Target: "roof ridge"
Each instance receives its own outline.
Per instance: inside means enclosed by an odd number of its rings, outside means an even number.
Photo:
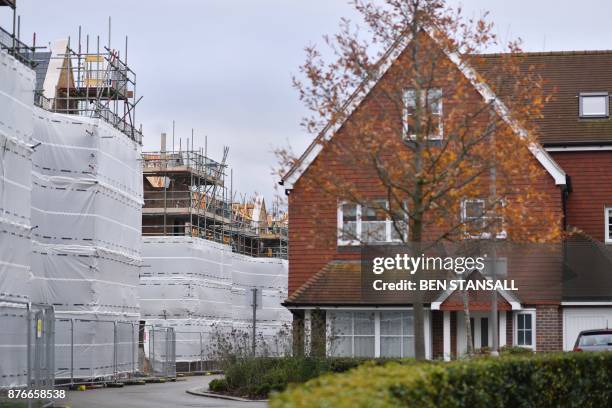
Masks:
[[[603,49],[601,50],[569,50],[547,51],[525,51],[514,53],[506,53],[502,52],[492,53],[485,53],[473,54],[474,56],[485,57],[492,57],[513,55],[522,56],[561,56],[584,55],[597,55],[612,54],[612,50],[607,50]]]

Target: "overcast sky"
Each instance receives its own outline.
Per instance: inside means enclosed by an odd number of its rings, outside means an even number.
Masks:
[[[195,145],[204,145],[204,136],[208,134],[208,152],[213,158],[220,159],[223,145],[230,146],[228,161],[234,171],[234,188],[244,194],[263,193],[268,201],[273,197],[276,180],[270,173],[276,162],[272,149],[290,144],[295,152],[301,152],[313,138],[298,125],[305,112],[291,86],[291,79],[304,59],[304,45],[321,42],[321,35],[335,32],[340,17],[357,18],[346,0],[130,0],[85,1],[81,0],[18,0],[18,13],[22,16],[21,35],[30,44],[33,32],[37,33],[38,44],[69,36],[75,41],[80,24],[84,34],[100,35],[103,43],[107,41],[108,16],[112,17],[112,45],[123,52],[125,35],[129,36],[128,63],[137,72],[138,94],[145,96],[137,108],[137,122],[144,124],[144,150],[159,149],[159,132],[171,133],[172,120],[176,120],[176,138],[190,137],[192,127],[195,132]],[[604,0],[463,0],[465,14],[474,15],[489,10],[497,32],[504,39],[522,37],[526,51],[612,49],[612,32],[609,28],[609,17],[612,13],[612,2]],[[0,25],[10,29],[9,13],[4,9],[0,15]]]

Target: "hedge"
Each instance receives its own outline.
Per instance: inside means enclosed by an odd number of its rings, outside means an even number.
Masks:
[[[303,383],[325,373],[342,373],[367,362],[373,365],[382,365],[389,361],[388,359],[379,359],[375,360],[363,358],[321,358],[299,357],[269,358],[242,358],[226,363],[224,368],[225,379],[214,380],[209,383],[209,389],[213,391],[252,398],[267,398],[269,393],[273,391],[283,391],[290,383]],[[412,364],[414,360],[404,359],[406,360],[396,360],[403,364]]]
[[[599,353],[561,353],[528,357],[515,355],[496,358],[487,357],[436,364],[401,365],[393,362],[380,366],[366,364],[346,373],[333,375],[327,374],[301,385],[291,386],[285,392],[274,395],[270,403],[270,408],[291,407],[395,407],[399,406],[420,407],[595,407],[612,406],[612,352]]]

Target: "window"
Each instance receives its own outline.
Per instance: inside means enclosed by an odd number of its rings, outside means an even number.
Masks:
[[[388,209],[388,204],[386,200],[374,200],[368,205],[364,205],[348,203],[341,203],[338,208],[338,245],[356,245],[362,242],[371,243],[398,242],[402,241],[401,231],[407,232],[407,223],[400,220],[407,215],[404,209],[398,209],[396,214],[391,218]]]
[[[331,330],[331,347],[330,354],[341,357],[375,357],[375,316],[374,312],[360,311],[358,312],[330,312]]]
[[[385,311],[380,313],[380,357],[414,357],[414,327],[412,311]]]
[[[430,133],[428,139],[433,140],[437,140],[442,139],[443,135],[442,116],[442,90],[436,88],[421,91],[421,99],[419,106],[421,112],[421,116],[428,119],[431,123],[428,124]],[[404,102],[405,107],[404,118],[404,134],[406,139],[412,140],[416,139],[416,119],[415,115],[417,106],[416,93],[414,89],[409,89],[405,91]]]
[[[607,207],[606,206],[604,215],[605,231],[605,242],[608,243],[612,243],[612,207]]]
[[[341,213],[340,217],[341,219],[341,231],[340,240],[346,242],[351,242],[359,238],[358,231],[358,224],[357,220],[358,210],[358,205],[346,203],[341,205],[340,209]]]
[[[491,236],[489,230],[497,230],[496,239],[505,239],[507,235],[503,227],[503,217],[501,216],[487,213],[486,208],[486,204],[484,199],[463,199],[461,209],[461,221],[463,224],[466,235],[471,238],[487,239]]]
[[[525,312],[519,312],[515,314],[515,344],[522,347],[535,348],[535,311],[527,311]]]
[[[392,311],[337,311],[327,310],[329,350],[329,355],[339,357],[414,357],[414,326],[412,310]]]
[[[361,228],[362,240],[368,242],[382,242],[391,241],[390,237],[387,237],[387,224],[386,201],[378,200],[371,205],[362,207]]]
[[[581,118],[604,118],[609,116],[609,97],[607,92],[591,92],[589,93],[580,93],[579,98],[579,113]]]

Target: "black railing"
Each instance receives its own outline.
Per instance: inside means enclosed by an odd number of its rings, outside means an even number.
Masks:
[[[29,46],[22,42],[12,34],[0,27],[0,49],[6,50],[19,61],[30,67],[34,67],[36,64],[34,56],[35,48]]]

